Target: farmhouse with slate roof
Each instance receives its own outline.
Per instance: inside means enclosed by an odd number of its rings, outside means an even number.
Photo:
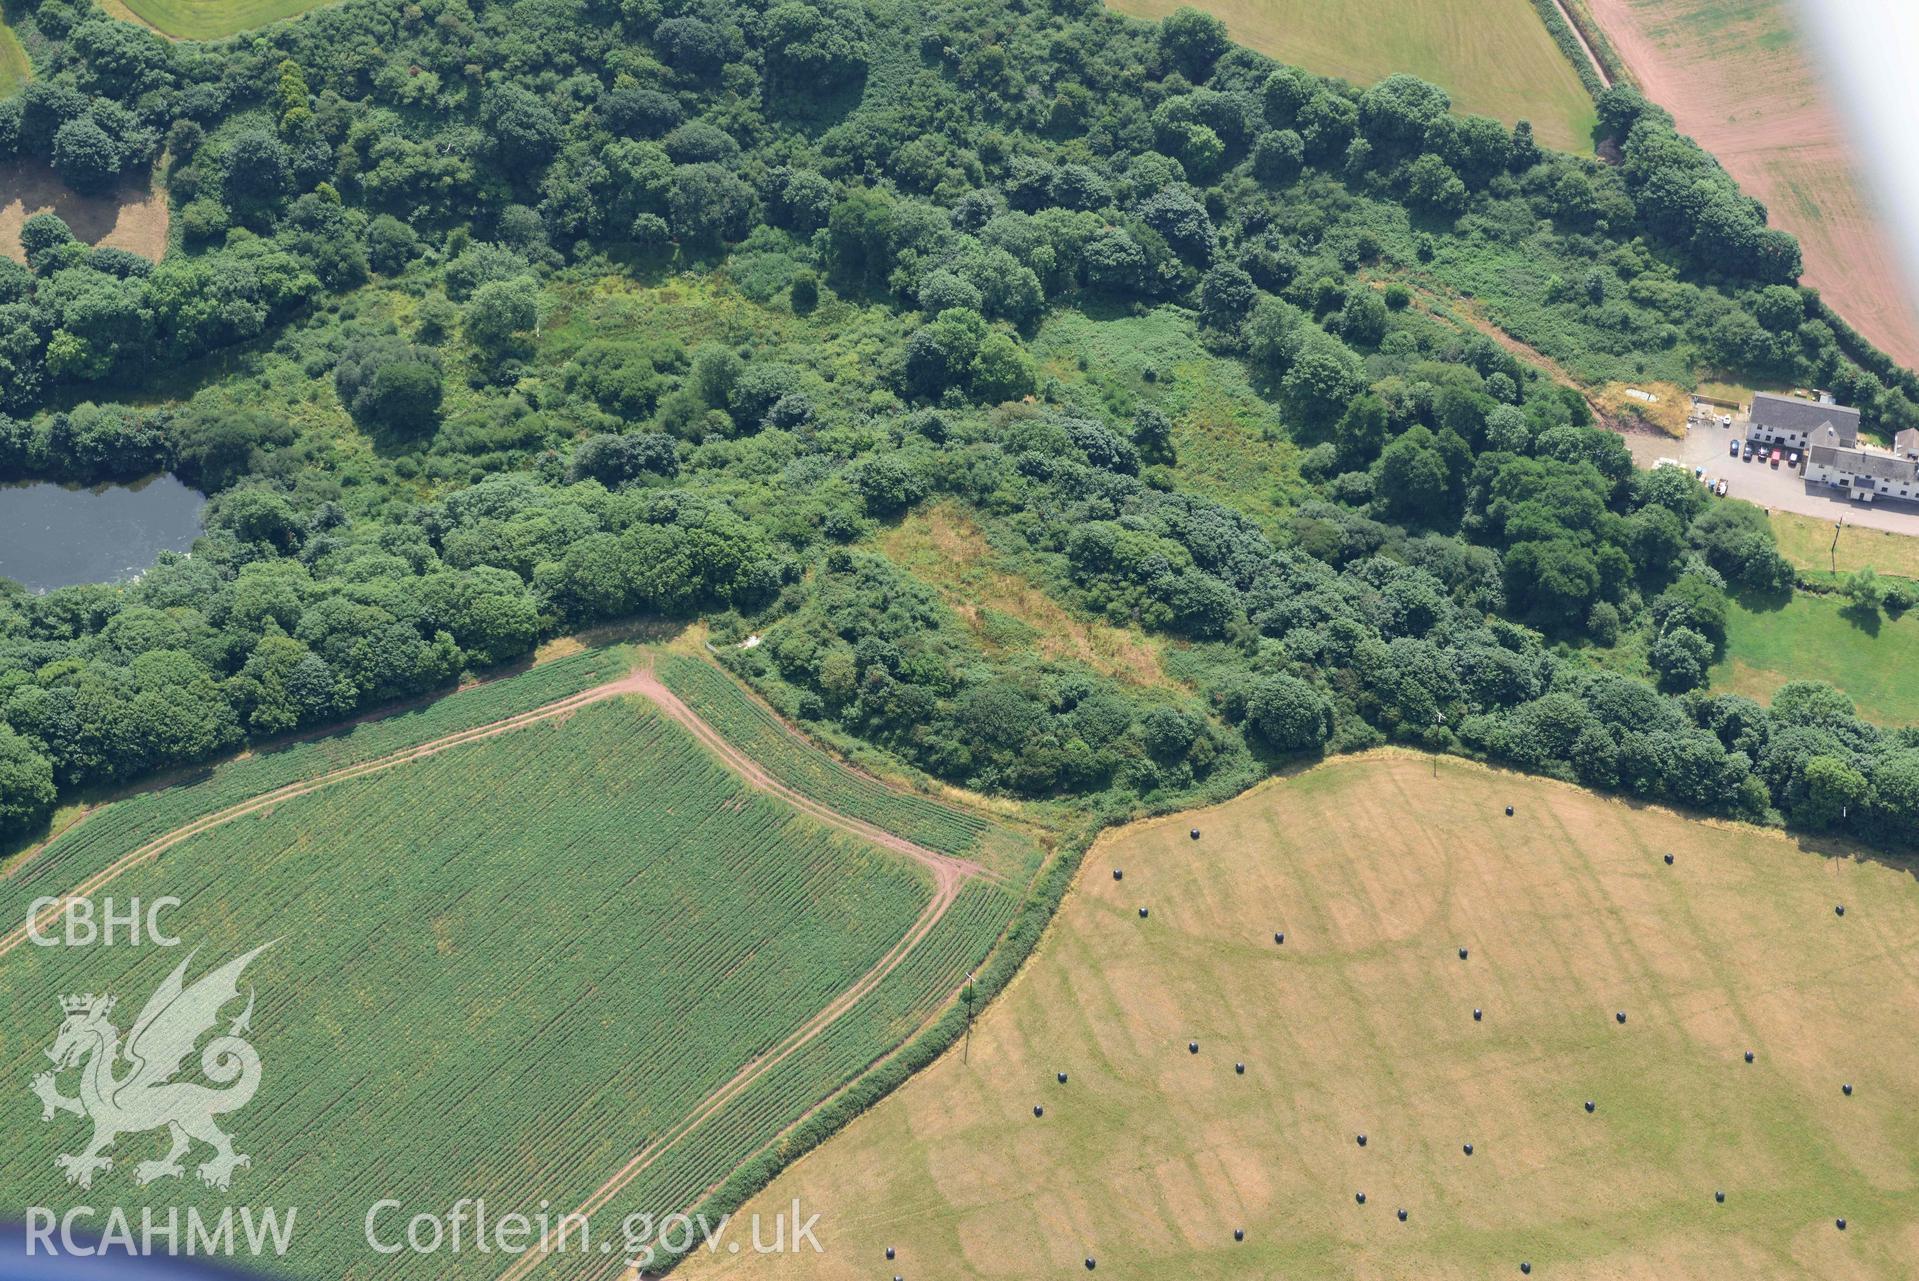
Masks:
[[[1807,452],[1804,479],[1846,492],[1855,500],[1867,502],[1886,499],[1919,502],[1919,460],[1816,443]]]
[[[1812,444],[1825,444],[1831,447],[1850,449],[1856,446],[1860,416],[1858,410],[1827,402],[1810,401],[1795,397],[1762,392],[1754,394],[1748,436],[1754,442],[1800,449]],[[1830,428],[1830,434],[1822,433],[1822,428]],[[1815,433],[1821,433],[1822,438],[1815,440]]]

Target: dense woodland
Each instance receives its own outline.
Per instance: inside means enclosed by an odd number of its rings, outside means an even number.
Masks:
[[[1239,785],[1276,759],[1397,740],[1466,753],[1697,809],[1899,844],[1919,833],[1919,734],[1871,727],[1829,686],[1791,685],[1769,706],[1703,689],[1733,593],[1790,593],[1794,580],[1757,508],[1709,500],[1678,468],[1641,474],[1581,396],[1428,302],[1463,296],[1580,379],[1691,378],[1707,366],[1831,388],[1881,434],[1919,422],[1906,376],[1835,325],[1798,279],[1798,246],[1702,152],[1629,89],[1604,94],[1595,156],[1542,152],[1528,128],[1452,113],[1441,89],[1404,75],[1362,89],[1288,68],[1229,44],[1218,21],[1187,10],[1151,27],[1077,0],[742,4],[726,0],[355,0],[216,45],[175,44],[65,0],[17,12],[38,78],[0,108],[0,155],[41,158],[82,191],[160,166],[175,209],[174,247],[160,263],[81,244],[51,215],[26,225],[27,267],[0,260],[0,476],[104,481],[169,469],[212,496],[206,537],[133,583],[0,594],[0,832],[35,829],[57,798],[324,724],[525,655],[541,638],[642,612],[709,619],[717,643],[764,636],[731,660],[786,712],[958,785],[1118,810]],[[1166,405],[1173,372],[1144,357],[1131,384],[1102,386],[1034,355],[1039,330],[1064,310],[1092,318],[1169,314],[1220,360],[1242,362],[1266,420],[1245,430],[1288,445],[1276,516],[1194,491]],[[1024,573],[1081,614],[1166,637],[1171,682],[1146,689],[1067,661],[984,647],[937,592],[880,553],[874,535],[932,501],[961,503]],[[1648,680],[1593,659],[1626,635],[1639,638]]]

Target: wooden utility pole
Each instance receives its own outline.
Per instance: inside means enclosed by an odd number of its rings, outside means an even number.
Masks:
[[[1843,515],[1835,525],[1835,532],[1830,551],[1831,569],[1836,577],[1836,549],[1843,526]]]
[[[973,1017],[973,1008],[976,997],[974,985],[969,975],[969,980],[962,990],[960,995],[966,1009],[967,1022],[963,1047],[963,1064],[969,1060],[970,1052],[970,1036]]]

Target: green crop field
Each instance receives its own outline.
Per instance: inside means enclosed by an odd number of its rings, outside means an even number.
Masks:
[[[1511,123],[1523,117],[1532,120],[1540,141],[1567,150],[1589,151],[1597,112],[1573,68],[1552,39],[1529,0],[1202,0],[1195,6],[1220,16],[1234,39],[1274,58],[1363,85],[1397,72],[1410,72],[1447,89],[1458,109],[1489,115]],[[1183,0],[1119,0],[1111,6],[1133,16],[1158,20],[1179,7]]]
[[[1919,612],[1893,619],[1879,614],[1866,619],[1847,609],[1844,598],[1799,593],[1780,608],[1758,608],[1735,601],[1729,611],[1726,653],[1710,674],[1712,688],[1766,700],[1781,686],[1795,679],[1827,680],[1851,695],[1861,716],[1889,725],[1919,724],[1919,684],[1913,680],[1912,659],[1919,651]]]
[[[1919,1214],[1911,1154],[1919,1143],[1919,979],[1896,959],[1919,928],[1919,897],[1907,869],[1813,853],[1775,832],[1704,823],[1544,780],[1397,753],[1335,760],[1212,808],[1134,825],[1103,836],[1021,980],[978,1019],[968,1053],[947,1056],[771,1184],[742,1215],[800,1203],[818,1214],[824,1254],[695,1257],[684,1276],[813,1281],[886,1275],[1017,1279],[1078,1276],[1091,1256],[1099,1278],[1518,1277],[1524,1261],[1535,1278],[1908,1278]]]
[[[458,691],[393,714],[253,752],[209,768],[189,786],[139,791],[95,813],[29,859],[15,859],[0,875],[0,919],[18,922],[35,896],[59,894],[110,864],[119,855],[197,818],[300,781],[519,714],[610,681],[626,672],[629,658],[622,648],[591,649],[534,666],[529,670]]]
[[[119,0],[114,9],[122,6],[133,18],[172,38],[186,40],[217,40],[307,12],[329,0]]]
[[[246,977],[259,993],[251,1034],[265,1068],[258,1100],[226,1121],[252,1165],[234,1175],[235,1200],[300,1209],[286,1270],[299,1277],[498,1276],[500,1257],[377,1255],[366,1247],[362,1221],[376,1199],[400,1199],[408,1215],[483,1194],[498,1213],[570,1210],[651,1144],[663,1150],[612,1202],[606,1213],[679,1211],[899,1041],[950,995],[1006,925],[1014,896],[986,882],[970,882],[924,935],[933,883],[913,862],[829,827],[748,786],[644,699],[608,699],[378,772],[344,779],[192,836],[112,882],[115,898],[178,896],[167,925],[198,949],[191,975],[276,938]],[[18,947],[0,974],[0,1074],[26,1082],[60,1025],[59,994],[112,991],[122,1032],[185,950]],[[86,1140],[81,1122],[41,1125],[30,1106],[15,1110],[0,1157],[0,1205],[218,1205],[228,1200],[187,1177],[136,1187],[131,1167],[165,1148],[161,1134],[123,1136],[91,1192],[67,1187],[53,1160]],[[430,705],[431,733],[421,722],[297,749],[314,772],[525,709],[602,676],[606,655],[585,654]],[[156,794],[179,799],[168,813],[119,826],[111,806],[16,868],[11,892],[47,892],[173,823],[265,789],[239,762],[202,783]],[[112,849],[75,856],[66,845],[89,830],[113,836]],[[864,993],[806,1040],[815,1017],[850,990]],[[720,1089],[756,1061],[768,1068],[730,1097]]]

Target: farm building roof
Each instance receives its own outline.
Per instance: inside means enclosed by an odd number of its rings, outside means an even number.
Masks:
[[[1860,412],[1854,408],[1816,402],[1795,397],[1759,392],[1754,395],[1751,420],[1755,426],[1772,430],[1802,433],[1809,437],[1822,426],[1832,425],[1842,445],[1848,447],[1856,443]]]
[[[1911,482],[1919,477],[1919,463],[1884,454],[1822,446],[1811,446],[1808,451],[1808,459],[1813,464],[1829,466],[1843,472],[1885,480]]]

